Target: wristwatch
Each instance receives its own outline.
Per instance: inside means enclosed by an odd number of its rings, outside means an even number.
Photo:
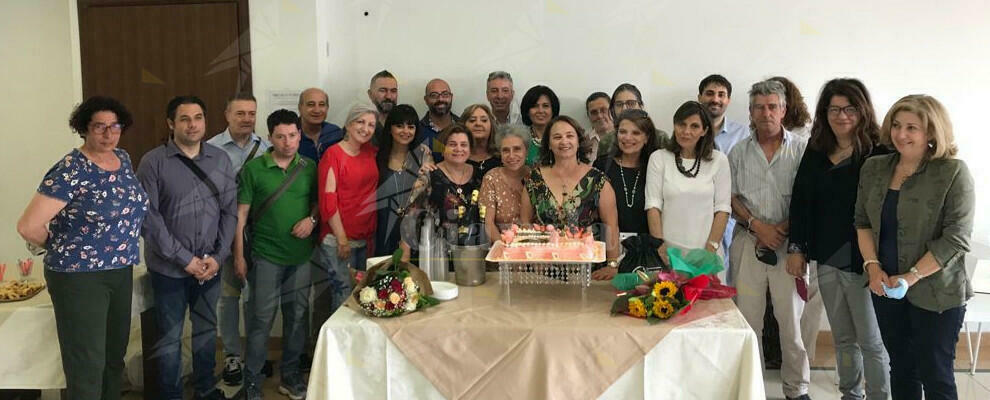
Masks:
[[[909,272],[913,274],[919,281],[923,279],[924,277],[917,268],[918,267],[911,267],[909,270]]]
[[[716,252],[718,251],[720,247],[720,243],[716,241],[709,241],[708,244],[710,244]]]
[[[617,268],[618,262],[615,260],[611,260],[607,262],[607,267]]]
[[[310,221],[314,224],[317,224],[318,222],[317,218],[314,216],[310,215],[309,217]]]

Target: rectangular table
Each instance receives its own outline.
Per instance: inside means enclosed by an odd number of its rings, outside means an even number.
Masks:
[[[0,389],[65,389],[65,378],[62,370],[61,357],[51,299],[47,288],[29,300],[0,304],[0,350]],[[132,321],[152,306],[150,282],[145,266],[134,267],[132,303]]]
[[[685,322],[665,335],[653,348],[646,349],[598,397],[603,399],[765,399],[757,339],[730,299],[701,302],[687,315],[674,318],[686,318]],[[342,306],[322,327],[310,376],[308,396],[316,399],[441,399],[446,397],[426,375],[445,376],[434,371],[424,374],[388,335],[396,332],[396,325],[389,325],[388,329],[358,311]],[[492,314],[510,314],[505,320],[519,319],[529,323],[547,311],[527,306],[528,300],[513,286],[512,306],[497,306],[504,299],[493,299],[504,294],[493,281],[480,287],[460,287],[460,296],[445,309],[446,302],[434,309],[387,321],[386,324],[398,323],[407,345],[411,330],[402,330],[401,324],[424,324],[444,312],[465,314],[473,309],[483,310],[485,320],[499,319]],[[584,310],[600,310],[600,316],[586,311],[573,319],[577,337],[587,331],[588,335],[599,335],[614,328],[589,324],[589,318],[600,318],[605,324],[615,324],[618,337],[622,337],[623,329],[647,329],[646,322],[625,316],[608,317],[609,302],[600,296],[587,296],[589,302],[599,301],[600,304],[589,304]],[[537,377],[528,382],[483,382],[490,377],[477,379],[485,384],[484,390],[471,392],[469,388],[453,398],[506,398],[499,388],[512,385],[541,385]],[[448,342],[445,347],[458,348],[458,340],[471,342],[469,335],[479,332],[478,326],[460,327],[449,323],[435,323],[436,335],[443,335]],[[553,365],[554,354],[562,353],[557,346],[555,351],[530,351],[522,360],[532,360],[532,362],[517,363],[532,372],[533,377],[554,376],[538,369]],[[597,354],[589,365],[606,368],[610,361],[609,353]],[[476,341],[465,347],[464,359],[466,363],[477,357],[471,354]],[[585,378],[595,378],[593,368],[584,369]],[[598,281],[588,290],[608,290]],[[533,336],[542,328],[539,323],[533,325]],[[549,397],[562,397],[551,391]],[[443,386],[449,394],[451,391],[448,384]],[[498,279],[489,273],[489,281]],[[454,364],[445,368],[458,369]]]

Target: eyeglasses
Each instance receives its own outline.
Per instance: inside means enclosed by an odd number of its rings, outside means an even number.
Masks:
[[[450,98],[452,97],[452,93],[448,91],[443,91],[445,92],[432,92],[427,95],[427,97],[431,100],[436,100],[442,98]]]
[[[614,106],[616,108],[631,108],[639,106],[641,103],[637,100],[629,100],[625,101],[615,101]]]
[[[858,109],[854,106],[850,106],[842,107],[830,106],[827,110],[828,115],[834,117],[838,116],[840,112],[845,114],[848,117],[854,117],[859,115]]]
[[[109,125],[101,123],[96,123],[91,126],[92,133],[101,134],[105,133],[109,129],[113,133],[119,133],[122,131],[123,125],[119,123],[114,123]]]

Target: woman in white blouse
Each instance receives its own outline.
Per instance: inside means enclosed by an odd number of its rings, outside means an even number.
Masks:
[[[658,249],[659,256],[669,265],[667,246],[688,250],[700,248],[723,255],[719,246],[731,209],[731,177],[727,156],[714,149],[714,135],[711,129],[711,120],[702,104],[690,100],[679,107],[673,116],[674,128],[673,140],[668,141],[667,145],[651,155],[647,168],[646,201],[645,205],[650,233],[653,237],[660,239],[662,244]]]

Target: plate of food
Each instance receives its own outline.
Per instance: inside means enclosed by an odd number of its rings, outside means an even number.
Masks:
[[[37,280],[21,280],[15,281],[0,282],[0,303],[22,301],[29,299],[33,297],[45,289],[45,283]]]

